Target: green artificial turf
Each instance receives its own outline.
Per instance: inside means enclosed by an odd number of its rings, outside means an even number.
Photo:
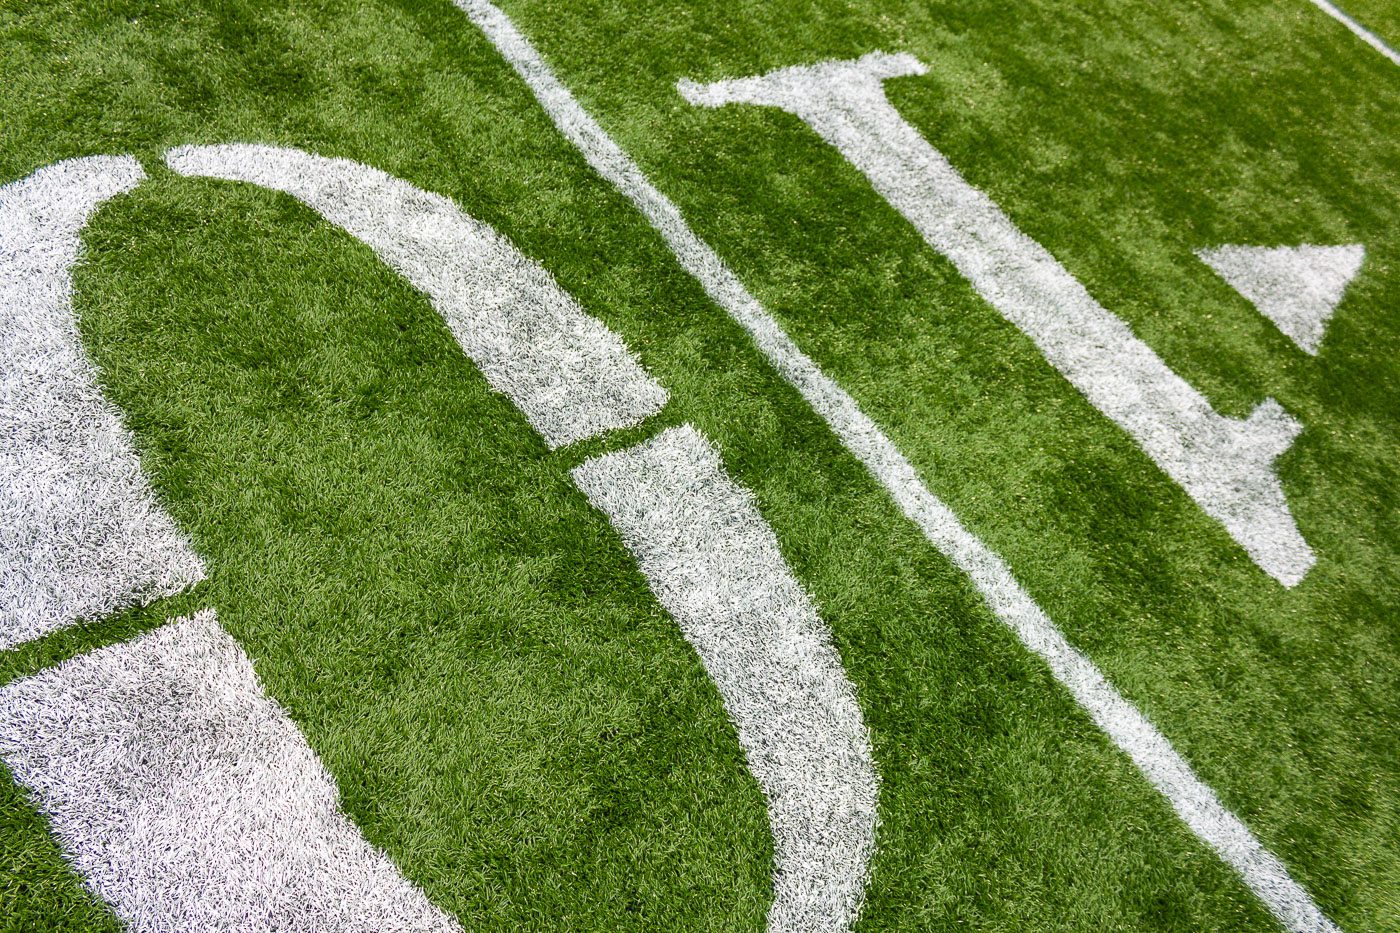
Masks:
[[[109,397],[125,411],[157,490],[208,564],[211,578],[189,593],[0,654],[3,681],[211,605],[338,781],[348,814],[433,900],[473,930],[761,930],[769,898],[771,845],[762,799],[712,685],[609,526],[568,480],[573,464],[686,421],[704,430],[760,506],[831,629],[868,721],[883,783],[879,843],[860,931],[1273,930],[1268,912],[1117,751],[673,259],[655,231],[568,146],[496,51],[447,0],[22,3],[0,7],[0,183],[72,155],[135,152],[152,179],[103,209],[89,229],[74,304]],[[930,485],[1008,564],[1057,624],[1163,732],[1347,933],[1400,929],[1400,286],[1400,71],[1303,0],[721,3],[690,5],[502,2],[577,95],[814,358],[887,430]],[[1285,591],[1003,320],[832,150],[794,117],[753,107],[689,108],[673,86],[877,50],[913,52],[931,73],[887,83],[899,112],[1223,413],[1239,417],[1272,395],[1307,426],[1279,466],[1289,503],[1319,562],[1299,587]],[[484,381],[425,300],[358,243],[287,197],[228,183],[181,179],[160,167],[165,146],[246,141],[283,144],[365,162],[445,196],[507,236],[630,345],[674,399],[645,427],[554,453]],[[1302,353],[1191,254],[1202,245],[1363,242],[1368,256],[1315,359]],[[7,777],[0,781],[0,930],[117,930],[63,861],[43,822]],[[1373,0],[1347,8],[1400,41],[1400,21]]]

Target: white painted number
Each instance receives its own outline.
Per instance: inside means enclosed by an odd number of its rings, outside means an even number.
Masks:
[[[133,930],[456,930],[340,812],[333,782],[291,721],[261,690],[249,661],[208,613],[0,689],[0,754],[49,816],[70,858]],[[866,725],[827,629],[780,553],[775,535],[700,432],[687,425],[628,449],[585,461],[572,476],[614,525],[715,682],[767,803],[775,847],[774,897],[768,925],[776,933],[843,933],[857,917],[874,844],[879,786]],[[0,190],[0,220],[20,232],[0,244],[10,328],[46,339],[9,345],[7,393],[0,397],[0,416],[15,438],[16,467],[2,519],[7,540],[35,541],[41,552],[86,557],[130,540],[140,573],[111,592],[35,623],[19,584],[5,578],[5,599],[23,609],[0,616],[9,644],[151,594],[149,580],[192,582],[201,566],[152,495],[114,410],[99,397],[66,302],[79,231],[104,197],[133,188],[145,176],[133,159],[60,164]],[[176,173],[244,181],[292,194],[361,240],[431,299],[465,352],[554,448],[638,423],[659,411],[669,398],[614,333],[581,310],[544,270],[450,201],[358,163],[272,146],[181,147],[166,155]],[[117,443],[123,486],[86,457],[94,422]],[[76,515],[57,526],[47,519],[49,488],[78,489]],[[82,402],[63,409],[21,404],[51,383]],[[88,508],[138,516],[134,532],[93,519]],[[64,574],[66,555],[49,575],[51,589],[80,588],[87,577]]]
[[[1176,374],[1117,317],[1102,308],[1047,250],[1021,232],[987,195],[970,185],[890,104],[883,90],[884,79],[927,72],[913,56],[872,53],[859,59],[783,69],[765,75],[701,85],[681,80],[679,92],[692,103],[709,106],[738,102],[777,107],[801,118],[866,176],[874,187],[918,229],[930,246],[947,257],[994,308],[1028,335],[1051,363],[1101,411],[1119,424],[1208,514],[1217,519],[1262,569],[1289,587],[1300,582],[1316,558],[1293,521],[1273,464],[1302,429],[1273,399],[1267,399],[1243,422],[1219,415],[1201,395]]]
[[[59,163],[0,189],[0,443],[0,648],[7,648],[86,618],[96,618],[120,607],[172,595],[203,578],[205,568],[150,489],[118,410],[101,396],[95,371],[81,348],[71,303],[71,270],[80,250],[79,234],[94,211],[109,198],[136,187],[146,175],[134,158],[90,157]]]

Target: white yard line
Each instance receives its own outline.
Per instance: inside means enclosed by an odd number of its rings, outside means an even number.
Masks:
[[[781,554],[776,536],[747,493],[727,475],[717,453],[697,430],[689,425],[668,430],[641,445],[588,460],[572,471],[576,483],[607,516],[631,550],[652,589],[697,652],[735,724],[751,770],[766,796],[775,852],[774,893],[767,929],[784,933],[844,933],[858,916],[875,839],[879,783],[861,710],[827,629]]]
[[[940,551],[968,574],[996,615],[1040,658],[1093,719],[1165,797],[1190,828],[1229,863],[1290,933],[1337,931],[1288,871],[1217,798],[1146,717],[1118,693],[1091,661],[1075,649],[1014,578],[1003,560],[963,527],[953,512],[930,492],[884,432],[860,410],[853,399],[806,356],[708,245],[696,236],[673,203],[649,183],[639,167],[584,110],[504,13],[486,0],[454,0],[526,82],[557,127],[595,169],[636,205],[671,247],[680,265],[697,278],[710,296],[746,329],[776,370],[795,387]]]
[[[72,305],[72,270],[81,250],[80,232],[105,200],[138,186],[146,174],[132,157],[97,156],[58,163],[0,188],[0,650],[85,619],[98,618],[118,608],[175,594],[204,578],[204,566],[153,493],[119,411],[102,397],[96,370],[83,351]]]
[[[336,784],[286,713],[264,693],[248,657],[208,611],[124,643],[103,648],[0,689],[0,756],[48,817],[66,855],[134,933],[180,930],[249,933],[462,933],[456,921],[435,907],[341,811]]]
[[[387,264],[428,297],[462,347],[494,389],[510,398],[552,448],[640,422],[661,409],[669,396],[647,373],[618,337],[577,305],[549,274],[490,227],[468,216],[448,198],[422,190],[379,170],[349,160],[322,157],[297,150],[258,145],[179,147],[166,154],[168,166],[180,174],[242,181],[289,193],[369,246]]]
[[[931,247],[947,258],[990,305],[1032,339],[1044,355],[1096,408],[1120,425],[1208,514],[1217,519],[1262,569],[1287,586],[1298,584],[1316,559],[1291,516],[1274,464],[1302,428],[1276,401],[1267,398],[1245,421],[1221,416],[1201,394],[1176,374],[1121,319],[1104,309],[1049,251],[1021,231],[985,193],[971,185],[887,100],[882,83],[888,78],[926,74],[927,68],[911,55],[874,52],[857,59],[786,68],[763,75],[701,85],[682,80],[679,93],[692,103],[712,107],[734,102],[776,107],[799,117],[867,177],[873,187],[917,229]]]
[[[1313,4],[1341,23],[1359,38],[1393,63],[1400,65],[1400,54],[1377,36],[1327,0],[1310,0]]]

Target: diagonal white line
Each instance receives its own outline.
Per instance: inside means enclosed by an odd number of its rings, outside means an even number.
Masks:
[[[1131,758],[1147,779],[1163,794],[1190,829],[1232,867],[1290,933],[1338,933],[1304,889],[1290,877],[1285,867],[1216,796],[1149,720],[1111,685],[1091,660],[1075,649],[1017,581],[1004,561],[964,527],[948,506],[931,493],[887,435],[857,407],[856,401],[805,355],[713,250],[693,232],[674,204],[647,181],[639,166],[605,132],[555,76],[547,63],[501,10],[486,0],[453,0],[525,80],[558,129],[578,148],[590,165],[634,203],[669,244],[681,266],[697,278],[711,298],[745,328],[772,365],[797,389],[938,549],[968,574],[993,612],[1038,656],[1113,742]]]
[[[1400,65],[1400,54],[1388,45],[1376,35],[1356,21],[1328,0],[1311,0],[1312,3],[1345,26],[1359,38],[1395,64]]]

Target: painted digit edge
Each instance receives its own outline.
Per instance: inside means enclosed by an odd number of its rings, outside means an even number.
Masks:
[[[166,163],[177,174],[245,182],[291,194],[371,248],[378,257],[429,298],[462,348],[494,389],[511,399],[552,449],[642,422],[665,406],[669,394],[650,377],[616,334],[580,308],[544,269],[489,226],[469,216],[451,200],[369,166],[346,159],[321,156],[296,149],[253,144],[176,147],[165,154]]]
[[[10,648],[76,622],[99,618],[117,609],[176,594],[205,578],[205,567],[154,493],[119,411],[101,395],[99,374],[82,348],[72,302],[72,273],[82,249],[80,234],[95,211],[108,199],[134,189],[147,176],[131,156],[94,156],[59,162],[0,188],[0,649]]]
[[[107,646],[0,688],[0,757],[47,818],[67,858],[134,933],[176,930],[299,933],[462,933],[457,922],[437,908],[360,831],[340,808],[337,784],[286,712],[266,694],[246,653],[219,625],[211,609],[125,642]]]
[[[751,494],[732,480],[710,442],[691,425],[683,425],[630,448],[588,460],[571,471],[576,483],[620,533],[660,603],[670,612],[718,688],[753,773],[766,797],[775,850],[774,895],[767,922],[770,933],[843,933],[858,917],[875,847],[880,782],[860,706],[825,624],[782,556],[775,533],[760,514]]]

